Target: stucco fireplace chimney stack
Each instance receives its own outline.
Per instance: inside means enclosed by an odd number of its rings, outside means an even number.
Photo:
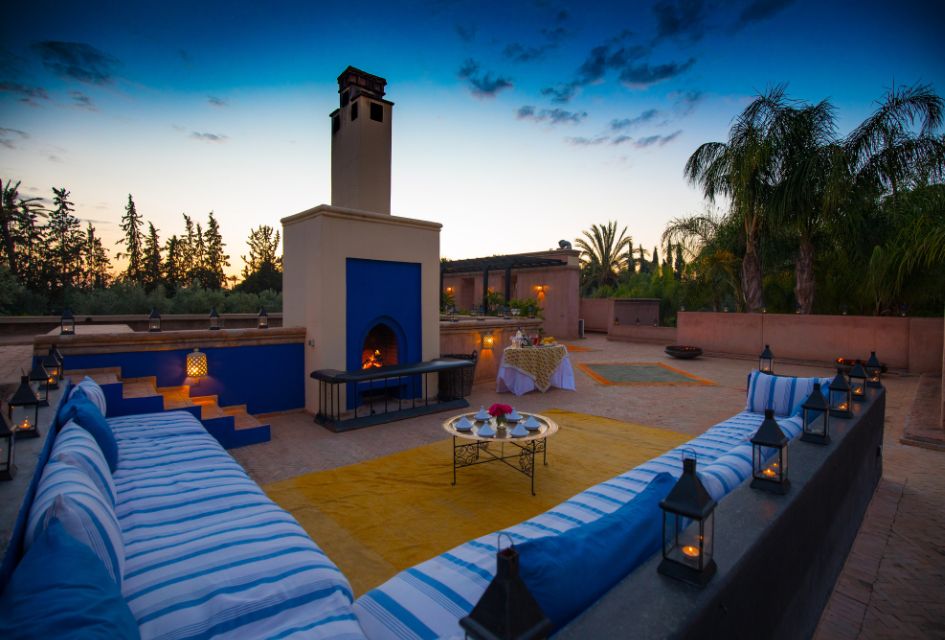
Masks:
[[[331,205],[377,213],[390,214],[391,186],[392,111],[393,103],[384,99],[386,80],[350,66],[338,78],[340,107],[331,113]]]

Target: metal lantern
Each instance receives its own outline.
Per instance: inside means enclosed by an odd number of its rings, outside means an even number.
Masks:
[[[774,418],[773,410],[766,408],[764,420],[751,440],[753,464],[752,463],[753,477],[750,487],[774,493],[784,494],[788,491],[790,484],[788,477],[788,452],[787,447],[789,440]]]
[[[14,456],[15,442],[15,438],[14,433],[1,411],[0,413],[0,480],[11,480],[15,477],[16,469]]]
[[[881,380],[882,366],[876,355],[876,351],[871,351],[870,356],[866,363],[865,367],[867,374],[867,386],[874,387],[881,387],[882,385]]]
[[[864,401],[866,397],[867,375],[867,371],[858,360],[849,372],[849,379],[851,390],[852,399],[859,402]]]
[[[802,405],[802,430],[801,440],[819,444],[826,444],[830,442],[829,431],[829,423],[831,412],[827,400],[822,393],[820,382],[815,382],[811,393]]]
[[[41,363],[43,367],[47,372],[47,377],[45,385],[47,391],[58,389],[58,384],[62,374],[62,364],[57,358],[53,347],[50,347],[47,355],[42,358]]]
[[[222,325],[220,317],[215,307],[212,307],[209,317],[209,330],[220,330]]]
[[[186,356],[186,373],[187,377],[198,378],[204,377],[208,375],[208,363],[206,354],[196,348]]]
[[[769,345],[766,344],[764,350],[759,356],[759,372],[771,374],[773,373],[773,362],[774,356],[770,349]]]
[[[63,373],[64,357],[56,344],[53,344],[49,351],[54,357],[57,363],[57,376],[62,379]]]
[[[491,350],[494,348],[495,340],[494,334],[492,330],[486,331],[480,333],[481,341],[481,350]]]
[[[714,510],[717,503],[709,494],[696,474],[696,459],[686,457],[683,461],[683,474],[660,505],[663,513],[663,530],[662,561],[658,568],[659,573],[699,586],[706,584],[716,572],[716,564],[713,558],[714,534]]]
[[[257,328],[260,329],[269,329],[269,319],[267,311],[264,307],[260,307],[258,315]]]
[[[60,324],[60,335],[75,335],[75,319],[71,309],[65,308],[62,314]]]
[[[35,438],[40,436],[38,425],[38,414],[41,401],[31,387],[28,375],[23,375],[18,388],[8,403],[10,410],[10,418],[17,437]],[[24,407],[26,413],[22,419],[14,422],[12,414],[13,407]],[[33,422],[28,418],[29,407],[33,407],[34,411]]]
[[[459,621],[460,626],[464,629],[466,638],[487,639],[536,639],[545,638],[552,632],[552,624],[528,589],[519,572],[519,554],[511,543],[509,547],[499,550],[496,555],[497,565],[496,575],[486,588],[482,596],[470,613]]]
[[[161,316],[156,308],[152,308],[149,316],[148,329],[149,332],[162,332],[161,323]]]
[[[29,375],[30,382],[33,383],[35,391],[38,396],[40,391],[42,391],[42,395],[40,403],[41,406],[48,406],[48,382],[50,375],[43,365],[40,359],[34,358],[34,363]]]
[[[829,386],[829,411],[831,416],[835,417],[848,418],[852,417],[852,400],[850,387],[842,371],[838,370],[837,374],[831,382]]]

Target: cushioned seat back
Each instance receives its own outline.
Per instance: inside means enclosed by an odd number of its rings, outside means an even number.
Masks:
[[[805,378],[771,375],[756,370],[749,373],[749,379],[746,409],[751,412],[763,414],[766,409],[773,409],[775,416],[792,416],[799,412],[803,403],[813,390],[814,383],[820,382],[823,388],[829,382],[830,378],[821,378],[815,377]]]

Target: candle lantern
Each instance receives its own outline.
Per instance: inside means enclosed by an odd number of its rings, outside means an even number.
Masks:
[[[40,399],[30,386],[28,375],[23,375],[18,388],[8,402],[10,409],[10,416],[15,432],[15,437],[35,438],[40,436],[38,425],[38,415],[40,403]],[[24,413],[22,418],[13,421],[12,407],[24,407]],[[32,423],[29,418],[30,406],[34,413]]]
[[[50,375],[44,367],[40,359],[34,357],[34,363],[29,375],[29,380],[33,385],[35,393],[39,396],[42,390],[42,395],[40,401],[40,406],[48,406],[48,382]]]
[[[870,356],[866,363],[865,367],[867,374],[867,386],[874,387],[881,387],[882,385],[881,380],[882,366],[877,357],[875,351],[871,351]]]
[[[258,312],[257,327],[259,329],[269,329],[269,319],[267,311],[264,307],[260,307],[259,314]]]
[[[788,477],[788,439],[774,418],[773,410],[766,408],[764,420],[751,440],[753,457],[753,479],[750,487],[774,493],[786,494],[790,485]]]
[[[493,331],[486,331],[481,333],[481,350],[491,350],[494,348],[495,340]]]
[[[221,319],[214,305],[211,309],[209,317],[209,330],[217,330],[221,329],[222,324]]]
[[[47,378],[45,384],[47,391],[58,389],[60,380],[62,373],[62,366],[60,362],[56,357],[53,347],[50,347],[47,355],[42,358],[41,362],[42,366],[47,372]]]
[[[864,401],[866,396],[866,391],[867,373],[861,362],[857,361],[851,369],[849,373],[849,382],[851,390],[851,395],[853,400],[859,402]]]
[[[56,361],[57,365],[57,377],[62,378],[63,374],[64,357],[59,349],[57,344],[53,344],[49,351],[54,357]]]
[[[838,370],[837,374],[831,382],[829,386],[829,411],[831,416],[835,417],[848,418],[852,417],[852,400],[850,387],[842,371]]]
[[[497,552],[497,570],[495,576],[469,615],[460,619],[459,624],[464,629],[466,638],[485,639],[536,639],[545,638],[552,632],[552,624],[521,578],[519,570],[519,554],[510,542],[510,546]]]
[[[62,314],[60,324],[60,335],[75,335],[75,319],[71,309],[65,308]]]
[[[759,372],[771,374],[773,373],[773,362],[774,356],[770,349],[769,345],[766,344],[764,350],[759,356]]]
[[[820,382],[815,382],[811,393],[802,405],[802,430],[801,440],[819,444],[829,444],[829,419],[831,414],[829,405],[821,390]]]
[[[208,366],[207,355],[196,348],[186,356],[186,365],[185,369],[187,377],[196,378],[204,377],[208,375]]]
[[[11,480],[15,477],[16,469],[14,456],[15,442],[14,433],[1,411],[0,414],[0,480]]]
[[[686,457],[683,461],[683,474],[660,505],[663,515],[663,530],[662,561],[658,568],[659,573],[699,586],[706,584],[716,572],[716,564],[713,558],[714,534],[714,510],[717,503],[709,494],[696,474],[696,459]]]
[[[156,308],[152,308],[149,316],[148,329],[149,332],[162,332],[161,323],[161,316]]]

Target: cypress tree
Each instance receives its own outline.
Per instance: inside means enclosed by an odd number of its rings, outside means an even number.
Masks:
[[[141,280],[147,292],[149,292],[156,288],[162,281],[162,269],[161,248],[158,236],[157,230],[151,222],[148,223],[149,230],[144,242],[142,274]]]
[[[74,206],[70,199],[70,192],[64,188],[53,188],[53,203],[55,207],[49,214],[47,225],[47,242],[45,268],[46,280],[51,288],[56,290],[69,288],[76,285],[81,267],[81,255],[85,240],[85,235],[81,228],[79,220],[73,215]]]
[[[128,195],[128,203],[125,208],[126,213],[121,220],[120,228],[124,233],[124,238],[116,244],[124,244],[124,251],[116,255],[120,258],[126,258],[128,262],[123,278],[131,282],[141,284],[143,279],[143,235],[142,231],[143,221],[142,217],[138,214],[131,194]]]
[[[229,266],[229,256],[224,253],[224,244],[218,223],[211,210],[208,219],[207,228],[203,238],[205,246],[204,264],[207,278],[205,286],[211,289],[219,289],[223,287],[226,281],[225,267]]]
[[[85,243],[83,251],[84,265],[84,279],[86,286],[97,288],[103,288],[108,284],[110,264],[106,251],[91,222],[88,222],[85,237]]]

